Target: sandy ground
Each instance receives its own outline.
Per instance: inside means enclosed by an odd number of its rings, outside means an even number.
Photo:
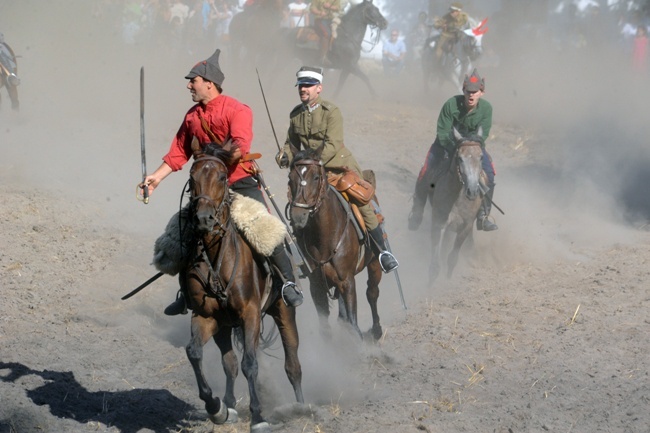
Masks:
[[[506,213],[493,212],[499,231],[475,234],[475,247],[465,252],[453,277],[430,285],[426,282],[431,251],[428,225],[413,233],[405,227],[415,178],[435,131],[436,110],[455,91],[446,87],[425,97],[416,70],[391,81],[367,65],[380,97],[372,102],[359,81],[352,78],[337,101],[346,119],[346,141],[364,168],[374,168],[391,244],[401,264],[399,272],[408,310],[402,309],[395,277],[383,276],[379,308],[385,334],[378,344],[361,344],[344,328],[336,325],[332,344],[320,340],[315,310],[309,296],[298,311],[305,406],[297,405],[283,370],[281,347],[272,347],[259,356],[264,413],[277,432],[350,433],[375,432],[649,432],[650,262],[647,125],[640,109],[648,91],[631,89],[622,71],[550,64],[538,59],[509,68],[485,68],[489,99],[495,107],[494,125],[488,146],[497,164],[496,202]],[[151,263],[153,243],[178,205],[187,170],[168,178],[146,206],[134,199],[140,175],[138,72],[145,66],[147,155],[150,171],[157,166],[191,101],[182,78],[196,60],[209,56],[212,46],[198,57],[175,58],[118,44],[76,3],[80,17],[28,1],[4,6],[0,27],[20,58],[22,109],[12,113],[5,92],[0,113],[0,232],[0,432],[246,432],[249,418],[246,381],[240,374],[236,387],[241,423],[213,428],[205,413],[184,349],[189,337],[189,316],[167,317],[161,313],[177,291],[175,279],[165,276],[127,302],[119,298],[155,273]],[[254,147],[264,155],[261,165],[279,204],[285,206],[286,173],[275,166],[272,156],[277,152],[253,70],[232,70],[224,57],[225,92],[250,104],[256,116]],[[294,65],[266,91],[279,140],[283,140],[288,112],[298,101],[293,84]],[[206,374],[217,396],[224,393],[224,377],[215,346],[206,345]],[[370,327],[369,309],[360,290],[359,313],[362,331]]]

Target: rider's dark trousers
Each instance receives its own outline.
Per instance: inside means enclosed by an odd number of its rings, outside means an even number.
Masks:
[[[425,160],[417,179],[415,189],[415,199],[422,203],[426,203],[428,197],[434,186],[434,179],[437,173],[441,171],[444,167],[438,165],[445,163],[449,163],[451,157],[441,144],[437,137],[427,153]],[[495,171],[491,157],[483,146],[482,168],[488,179],[488,186],[491,190],[494,184]]]

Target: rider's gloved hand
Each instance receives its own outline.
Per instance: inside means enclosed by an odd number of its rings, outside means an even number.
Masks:
[[[280,168],[288,168],[289,166],[289,160],[288,155],[284,152],[280,151],[276,156],[275,159],[277,163]]]

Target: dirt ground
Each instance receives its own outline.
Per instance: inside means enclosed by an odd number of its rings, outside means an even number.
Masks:
[[[650,432],[649,321],[650,220],[648,126],[642,108],[648,90],[632,89],[624,72],[575,65],[571,67],[531,61],[515,67],[486,67],[487,99],[495,106],[494,125],[488,145],[498,168],[495,201],[506,213],[492,212],[499,231],[475,233],[474,249],[466,250],[453,277],[427,284],[431,248],[427,223],[415,233],[406,224],[416,174],[434,136],[437,110],[454,89],[425,93],[416,70],[406,70],[398,79],[388,79],[370,65],[366,65],[380,98],[371,101],[359,80],[352,78],[336,101],[345,115],[346,141],[364,168],[374,168],[390,243],[400,263],[399,274],[408,310],[402,308],[395,276],[385,275],[378,304],[385,334],[377,344],[361,343],[342,326],[335,326],[331,344],[320,339],[315,310],[308,294],[298,313],[305,406],[295,404],[278,344],[259,355],[263,410],[276,432],[347,433],[384,432]],[[196,55],[176,58],[119,45],[107,37],[79,4],[79,18],[35,1],[3,5],[0,29],[20,57],[22,111],[13,114],[3,89],[0,117],[0,285],[0,432],[246,432],[249,428],[247,381],[240,373],[236,386],[240,423],[217,427],[208,422],[184,348],[189,338],[189,316],[167,317],[161,313],[177,291],[176,279],[165,276],[126,302],[119,299],[155,273],[151,263],[154,241],[177,208],[188,170],[167,179],[145,206],[135,199],[135,186],[140,179],[139,68],[145,66],[147,160],[150,171],[156,168],[191,101],[183,77],[194,63],[212,53],[213,46]],[[255,114],[255,148],[264,155],[261,166],[280,206],[285,204],[286,173],[272,162],[276,149],[254,71],[233,69],[224,57],[225,92],[250,104]],[[298,101],[293,83],[295,64],[266,91],[278,138],[283,142],[288,112]],[[224,395],[224,377],[215,345],[206,345],[205,371],[216,395]],[[371,325],[362,274],[358,278],[360,327],[366,331]],[[326,74],[325,98],[330,97],[337,73]],[[589,83],[598,83],[599,92],[592,92]]]

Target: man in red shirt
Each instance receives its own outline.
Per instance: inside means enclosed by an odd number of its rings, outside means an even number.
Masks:
[[[248,106],[231,97],[223,94],[222,85],[225,77],[219,66],[220,51],[218,48],[211,57],[196,64],[185,78],[190,80],[187,86],[191,93],[192,100],[196,103],[186,114],[182,123],[171,144],[169,152],[163,157],[163,161],[159,168],[145,178],[143,185],[147,185],[150,194],[170,173],[180,170],[192,155],[191,140],[196,137],[203,146],[218,140],[221,144],[231,140],[238,149],[235,155],[235,162],[228,167],[228,176],[229,188],[238,193],[256,200],[266,205],[257,180],[251,175],[253,162],[239,160],[249,153],[253,136],[252,127],[252,111]],[[269,258],[274,266],[280,270],[282,276],[274,276],[273,288],[277,290],[281,288],[281,295],[287,305],[296,307],[302,303],[303,295],[296,285],[292,264],[283,245],[279,245]],[[166,315],[176,315],[186,312],[185,294],[181,283],[180,297],[164,310]],[[206,132],[202,124],[202,119],[206,121],[211,133]]]

